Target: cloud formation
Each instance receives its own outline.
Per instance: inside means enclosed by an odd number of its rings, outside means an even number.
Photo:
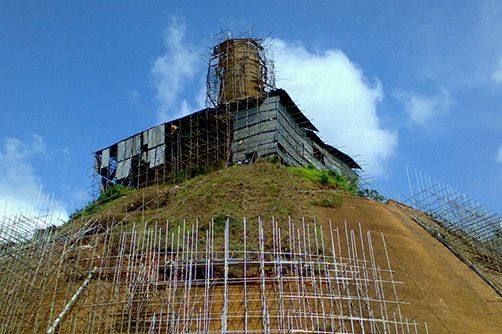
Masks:
[[[35,134],[32,137],[30,142],[25,142],[15,138],[5,138],[3,145],[0,150],[0,214],[3,216],[22,214],[26,216],[36,216],[49,215],[48,219],[53,223],[57,223],[68,218],[67,212],[59,202],[54,200],[48,195],[43,193],[42,183],[37,176],[31,160],[36,157],[42,157],[48,154],[43,138]]]
[[[495,82],[500,83],[502,83],[502,56],[499,61],[498,67],[496,71],[493,73],[492,78]]]
[[[364,75],[363,71],[348,58],[341,50],[335,49],[327,50],[321,53],[312,53],[301,43],[290,43],[280,40],[274,40],[274,46],[275,64],[277,72],[277,85],[287,90],[303,111],[313,118],[313,122],[320,130],[320,135],[329,143],[341,148],[348,153],[356,156],[356,160],[367,163],[365,169],[374,175],[379,176],[384,174],[386,163],[395,151],[397,143],[397,133],[383,127],[377,112],[378,103],[383,99],[383,92],[382,85],[377,78],[372,83]]]
[[[171,21],[169,27],[165,30],[164,43],[166,49],[165,53],[154,61],[151,70],[150,69],[156,91],[156,98],[159,102],[159,106],[157,114],[159,121],[166,121],[181,116],[190,109],[187,100],[181,99],[180,94],[186,86],[186,82],[193,78],[196,68],[196,54],[192,51],[190,46],[185,39],[186,29],[185,21],[171,16]]]
[[[495,155],[495,161],[501,165],[502,167],[502,143],[501,143]],[[500,172],[500,176],[502,179],[502,169]]]
[[[502,164],[502,144],[500,144],[500,145],[495,158],[496,161]]]
[[[440,87],[438,93],[434,95],[421,95],[415,92],[398,90],[394,92],[395,98],[404,104],[405,111],[413,122],[420,125],[425,125],[434,119],[438,117],[446,115],[457,103],[456,99],[452,97],[448,91],[444,87]]]

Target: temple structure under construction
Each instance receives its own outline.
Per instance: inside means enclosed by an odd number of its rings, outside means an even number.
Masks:
[[[190,177],[205,169],[216,169],[231,164],[250,163],[260,159],[276,158],[285,165],[296,166],[312,165],[319,169],[329,169],[357,179],[356,170],[361,168],[351,157],[320,139],[317,129],[293,101],[286,91],[275,87],[273,65],[261,40],[253,38],[232,38],[224,37],[213,47],[210,54],[207,79],[206,108],[183,117],[156,126],[131,136],[94,153],[95,159],[95,170],[100,177],[102,189],[113,183],[133,187],[141,187],[183,177]]]

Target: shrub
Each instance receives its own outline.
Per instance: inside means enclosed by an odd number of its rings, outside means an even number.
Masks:
[[[194,167],[189,170],[188,174],[190,178],[193,178],[200,175],[204,175],[209,173],[209,167],[205,166],[197,166],[199,167]],[[180,177],[179,181],[184,181],[184,179],[186,175],[182,174],[183,175],[179,175]]]
[[[130,193],[133,189],[118,184],[114,184],[110,186],[105,190],[105,191],[100,194],[96,202],[102,205],[114,199]]]
[[[319,184],[330,186],[334,188],[339,189],[351,194],[356,195],[358,190],[357,179],[351,178],[337,172],[333,170],[319,170],[310,168],[310,166],[305,167],[288,167],[288,171],[289,170],[301,176],[314,182],[321,183]]]
[[[185,181],[187,178],[187,174],[184,170],[180,170],[176,172],[175,177],[175,183],[179,183]]]
[[[129,193],[135,189],[130,188],[117,184],[111,184],[105,191],[101,192],[98,198],[94,201],[87,204],[84,208],[75,210],[69,217],[70,219],[74,219],[82,216],[86,214],[91,214],[96,213],[101,206],[115,199],[125,195]]]
[[[275,164],[280,164],[281,162],[281,160],[279,156],[275,154],[271,156],[270,157],[268,160],[270,163]]]
[[[321,175],[319,177],[319,182],[324,185],[326,185],[330,183],[330,180],[328,175],[326,174],[328,173],[321,173]]]
[[[332,194],[328,197],[326,197],[316,200],[312,201],[312,204],[317,206],[334,208],[338,208],[342,206],[343,202],[343,197],[338,194]]]
[[[366,189],[362,190],[358,190],[357,193],[358,196],[382,202],[385,200],[385,197],[378,193],[378,191],[374,189]]]

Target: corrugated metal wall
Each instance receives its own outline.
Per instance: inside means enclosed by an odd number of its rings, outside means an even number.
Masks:
[[[320,169],[332,169],[355,178],[357,174],[344,163],[307,137],[306,130],[297,123],[284,105],[282,105],[278,96],[266,98],[263,103],[254,108],[237,112],[234,119],[234,140],[232,147],[233,161],[237,163],[249,160],[275,155],[279,156],[287,165],[296,166],[304,166],[309,163]],[[317,150],[317,155],[313,152]]]
[[[195,169],[223,164],[231,160],[235,163],[248,163],[260,158],[277,156],[286,164],[292,166],[304,166],[310,163],[319,169],[332,169],[353,177],[358,175],[344,162],[337,157],[346,157],[354,163],[348,156],[325,144],[312,130],[312,124],[308,130],[298,122],[305,118],[294,104],[288,108],[284,106],[280,96],[270,96],[254,107],[247,106],[240,110],[229,114],[232,109],[206,109],[170,122],[161,124],[137,134],[95,153],[97,174],[101,176],[104,189],[111,182],[134,187],[142,187],[150,184],[163,182],[169,178],[174,179],[177,172],[184,172],[188,178]]]

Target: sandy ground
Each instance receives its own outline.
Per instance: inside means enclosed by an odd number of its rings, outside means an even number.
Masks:
[[[502,298],[473,271],[469,268],[444,246],[410,218],[406,210],[394,203],[382,204],[360,198],[346,197],[343,206],[337,209],[320,208],[319,219],[322,222],[330,220],[341,226],[346,221],[349,227],[354,228],[360,223],[363,229],[384,233],[392,266],[396,273],[396,279],[405,283],[398,286],[398,295],[409,303],[402,307],[403,313],[421,322],[426,321],[430,333],[502,333]],[[381,250],[377,250],[377,258],[385,255]]]

